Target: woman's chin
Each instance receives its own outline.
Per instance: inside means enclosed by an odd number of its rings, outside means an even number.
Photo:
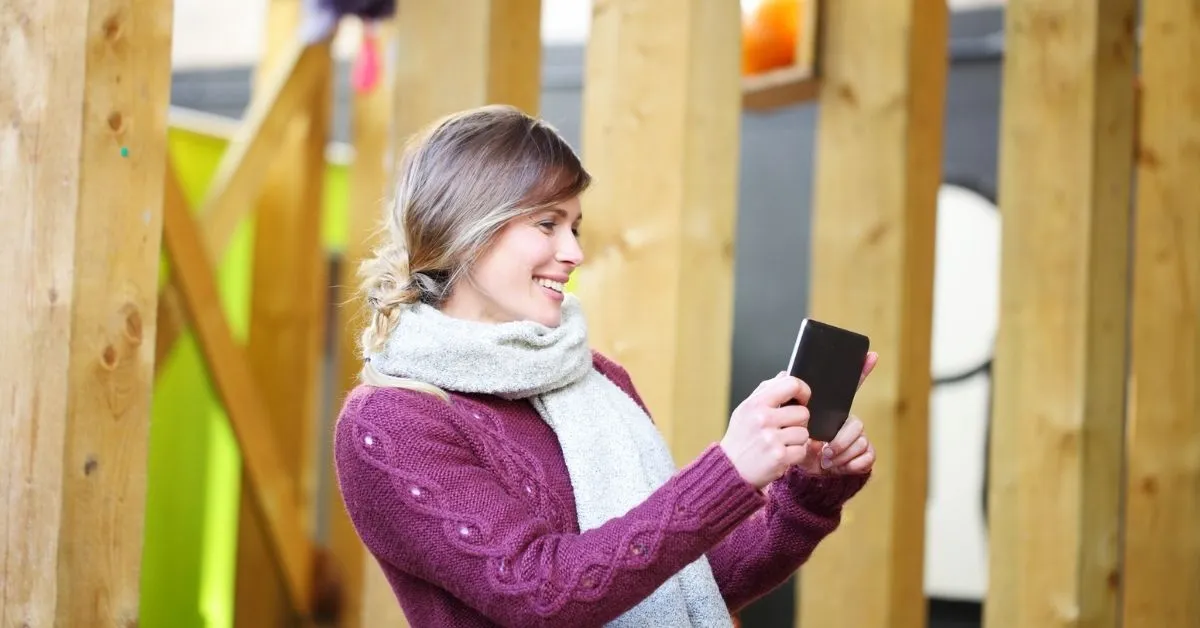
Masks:
[[[554,328],[558,327],[561,323],[561,315],[546,315],[538,318],[537,322],[547,327]]]
[[[550,328],[558,327],[561,323],[562,317],[561,308],[557,303],[550,307],[541,307],[538,312],[534,313],[530,318],[540,324]]]

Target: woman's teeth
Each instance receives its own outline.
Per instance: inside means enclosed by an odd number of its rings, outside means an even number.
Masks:
[[[564,289],[564,285],[559,282],[543,278],[536,278],[535,280],[537,284],[557,292],[562,293]]]

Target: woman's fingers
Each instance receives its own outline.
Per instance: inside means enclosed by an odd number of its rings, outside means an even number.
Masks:
[[[778,435],[785,446],[807,446],[810,436],[807,428],[800,426],[793,426],[780,429]]]
[[[843,466],[834,468],[833,472],[840,474],[863,474],[871,471],[876,458],[874,447],[868,443],[866,451],[848,462]]]
[[[867,452],[870,448],[870,444],[868,440],[865,436],[860,436],[843,451],[832,458],[828,468],[836,468],[847,464],[851,461]]]
[[[811,442],[808,431],[805,427],[795,426],[780,429],[778,435],[779,439],[784,445],[786,464],[790,466],[803,464],[808,456],[808,449]]]
[[[807,403],[811,395],[811,390],[807,384],[801,380],[792,376],[784,375],[763,381],[747,399],[767,407],[774,408],[795,402],[802,405]]]
[[[835,436],[822,450],[822,460],[823,466],[826,461],[831,461],[844,451],[864,433],[864,427],[862,421],[855,416],[851,415]]]
[[[859,386],[860,388],[866,379],[874,369],[878,362],[879,356],[877,352],[868,352],[864,367],[859,382]]]
[[[773,409],[767,417],[768,427],[772,427],[785,428],[793,426],[800,426],[807,427],[810,419],[810,413],[807,407],[802,405],[790,405]]]

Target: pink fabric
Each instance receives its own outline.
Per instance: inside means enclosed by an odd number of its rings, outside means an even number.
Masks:
[[[553,626],[577,628],[602,625],[636,604],[683,566],[706,553],[727,605],[732,613],[786,581],[839,522],[842,504],[862,488],[867,476],[813,477],[794,469],[762,493],[743,480],[715,442],[637,508],[599,528],[579,534],[571,485],[555,435],[529,403],[482,395],[453,395],[451,405],[425,393],[359,386],[347,398],[335,433],[335,461],[340,488],[349,514],[363,542],[381,566],[411,624],[418,627]],[[642,404],[624,368],[596,353],[595,366]]]

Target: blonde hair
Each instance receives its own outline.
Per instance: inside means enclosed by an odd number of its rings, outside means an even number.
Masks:
[[[439,307],[507,222],[580,195],[592,181],[574,151],[553,127],[510,106],[491,105],[455,113],[435,122],[409,140],[400,159],[394,197],[384,212],[383,244],[359,266],[359,276],[370,319],[359,340],[364,364],[361,381],[376,386],[408,388],[446,397],[444,392],[427,383],[390,376],[373,369],[368,357],[381,349],[396,326],[403,308],[419,302]]]

